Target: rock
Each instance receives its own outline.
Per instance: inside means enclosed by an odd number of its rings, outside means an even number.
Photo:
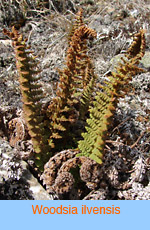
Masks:
[[[28,166],[26,162],[24,161],[22,161],[22,167],[24,170],[24,174],[23,172],[22,177],[29,185],[29,189],[32,193],[32,195],[35,201],[36,200],[53,200],[53,197],[48,194],[45,190],[39,183],[37,180],[31,173],[27,168]]]
[[[110,61],[111,67],[111,71],[114,71],[115,69],[115,67],[117,67],[119,63],[122,63],[122,60],[120,59],[125,58],[124,54],[117,54],[119,55],[115,55]]]
[[[141,64],[143,68],[149,69],[150,67],[150,51],[146,51],[144,56],[143,57],[140,61]],[[124,58],[124,54],[117,54],[119,55],[115,55],[110,61],[110,63],[112,64],[112,68],[113,70],[115,66],[116,66],[121,62],[122,62],[121,58]]]
[[[141,60],[140,63],[144,66],[142,67],[146,68],[150,69],[150,51],[146,51],[144,56]]]
[[[99,32],[100,33],[102,31],[101,26],[102,28],[102,24],[103,18],[99,15],[93,15],[91,18],[91,22],[89,24],[90,28],[91,28]]]
[[[1,154],[0,163],[0,199],[15,200],[51,200],[54,198],[48,194],[38,181],[32,174],[29,170],[28,168],[28,164],[24,161],[16,158],[15,153],[15,149],[12,149],[7,141],[0,139],[0,156]]]

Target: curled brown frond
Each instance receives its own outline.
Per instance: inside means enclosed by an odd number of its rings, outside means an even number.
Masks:
[[[93,189],[97,187],[99,182],[101,178],[101,170],[99,164],[92,160],[83,156],[84,157],[74,157],[77,153],[77,151],[67,150],[61,152],[57,154],[49,160],[49,162],[45,165],[45,169],[43,174],[41,178],[43,179],[45,185],[46,184],[47,191],[50,192],[54,191],[59,195],[63,195],[69,192],[73,189],[74,190],[80,190],[80,191],[86,187],[88,189]],[[81,192],[84,193],[84,191]]]
[[[92,91],[92,85],[94,84],[95,78],[93,68],[90,60],[87,54],[87,39],[96,37],[96,32],[84,25],[83,25],[76,29],[71,39],[70,45],[67,52],[66,63],[67,67],[60,71],[59,69],[60,79],[56,93],[56,97],[52,101],[49,106],[47,111],[49,118],[52,122],[50,123],[49,128],[51,130],[51,134],[49,140],[49,145],[53,148],[59,148],[60,144],[62,148],[62,146],[66,146],[66,142],[70,143],[69,142],[70,136],[72,140],[72,135],[69,131],[73,124],[76,124],[80,116],[81,111],[79,106],[81,97],[85,89],[88,87],[86,91],[90,91],[91,93],[86,93],[86,109],[89,105],[89,102],[91,98]],[[60,143],[59,139],[61,139],[61,143]]]

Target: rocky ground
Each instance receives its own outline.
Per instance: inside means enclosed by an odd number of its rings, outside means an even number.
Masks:
[[[18,1],[2,0],[0,4],[0,113],[0,199],[73,199],[70,193],[67,197],[48,193],[43,186],[34,167],[32,159],[32,146],[29,135],[24,130],[24,135],[20,143],[14,146],[13,143],[15,137],[10,128],[10,122],[14,119],[20,118],[22,111],[22,105],[13,49],[9,40],[2,32],[3,28],[8,28],[14,25],[21,24],[21,31],[24,36],[28,38],[28,44],[32,47],[40,62],[39,66],[41,70],[41,82],[45,96],[44,103],[50,100],[55,94],[55,85],[59,79],[57,68],[63,68],[65,61],[66,50],[68,45],[67,38],[70,26],[75,14],[81,6],[84,10],[84,16],[86,24],[97,31],[97,39],[89,44],[89,55],[92,57],[96,72],[99,77],[99,81],[103,80],[108,72],[115,68],[116,64],[132,42],[132,34],[137,32],[142,28],[146,29],[146,53],[139,65],[146,71],[134,77],[131,83],[132,87],[132,91],[119,101],[108,140],[106,144],[104,162],[102,168],[103,177],[98,188],[87,192],[84,197],[74,196],[74,199],[129,199],[133,200],[140,199],[150,199],[150,90],[150,4],[149,0],[142,1],[134,0],[98,1],[90,0],[78,1],[74,0],[70,1],[37,1],[33,0],[23,1]]]

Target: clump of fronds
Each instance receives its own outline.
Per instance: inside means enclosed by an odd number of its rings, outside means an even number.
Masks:
[[[100,85],[99,88],[100,92],[97,92],[95,98],[92,105],[89,110],[90,114],[90,118],[87,121],[86,132],[81,134],[84,139],[80,141],[78,145],[80,152],[77,156],[85,156],[89,157],[95,161],[100,164],[102,163],[103,153],[105,144],[105,140],[107,136],[108,132],[108,128],[111,124],[111,119],[113,115],[114,110],[116,109],[117,103],[120,97],[124,97],[129,88],[129,82],[135,74],[139,73],[143,70],[136,65],[141,58],[144,54],[145,46],[145,40],[144,31],[141,29],[140,33],[136,34],[133,42],[131,46],[127,51],[129,60],[122,59],[123,63],[122,63],[117,67],[116,72],[112,72],[110,76],[108,76],[103,85]]]
[[[87,40],[96,37],[96,32],[83,24],[82,15],[82,10],[80,10],[72,35],[67,53],[66,62],[66,68],[59,70],[60,79],[56,93],[56,98],[55,96],[44,111],[42,108],[41,99],[43,95],[40,84],[38,84],[39,77],[37,76],[39,72],[37,69],[38,65],[35,58],[32,53],[26,45],[26,40],[23,40],[22,35],[19,35],[18,31],[13,27],[11,32],[4,30],[4,33],[10,37],[13,41],[13,45],[15,52],[16,64],[19,74],[19,78],[23,104],[24,115],[33,144],[34,150],[36,153],[36,162],[37,166],[42,168],[45,162],[47,161],[50,154],[55,154],[56,151],[67,147],[67,145],[75,143],[74,139],[74,135],[72,131],[72,128],[80,118],[85,119],[85,113],[88,109],[91,100],[91,96],[94,89],[94,83],[96,78],[94,74],[94,69],[87,53]]]
[[[41,114],[41,109],[42,107],[41,100],[43,97],[43,92],[41,86],[38,82],[39,78],[41,78],[36,75],[41,71],[37,70],[38,64],[34,55],[32,51],[30,51],[26,44],[27,39],[23,39],[23,36],[12,26],[12,32],[7,31],[9,30],[4,29],[4,33],[12,39],[13,43],[12,43],[14,48],[16,60],[16,65],[19,75],[20,89],[21,89],[23,105],[24,116],[26,121],[30,136],[31,136],[34,149],[35,153],[36,163],[39,168],[43,167],[44,163],[46,163],[48,159],[49,147],[47,141],[49,134],[44,124],[43,117]]]

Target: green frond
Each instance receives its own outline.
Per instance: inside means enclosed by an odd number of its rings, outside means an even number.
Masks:
[[[93,153],[88,157],[95,161],[99,164],[100,164],[104,163],[102,161],[101,155],[102,157],[102,154],[99,150],[98,154],[99,152],[99,155],[96,155]]]
[[[140,59],[143,54],[144,50],[145,43],[143,31],[139,33],[141,34],[135,35],[138,37],[134,41],[134,43],[128,51],[129,54],[128,57],[129,60],[122,59],[123,63],[122,63],[116,68],[116,72],[112,72],[111,76],[109,76],[107,80],[103,82],[103,85],[99,85],[99,89],[103,91],[101,91],[96,93],[95,99],[89,110],[90,114],[90,118],[87,121],[86,132],[82,134],[83,140],[79,140],[78,147],[80,151],[79,156],[85,156],[89,157],[94,160],[101,165],[103,156],[105,141],[107,133],[108,128],[111,123],[111,119],[117,103],[119,97],[124,96],[123,92],[126,92],[127,86],[128,88],[128,83],[134,75],[144,70],[135,65],[138,64],[138,59]]]
[[[65,131],[66,129],[66,128],[59,124],[54,124],[53,126],[55,130]]]

